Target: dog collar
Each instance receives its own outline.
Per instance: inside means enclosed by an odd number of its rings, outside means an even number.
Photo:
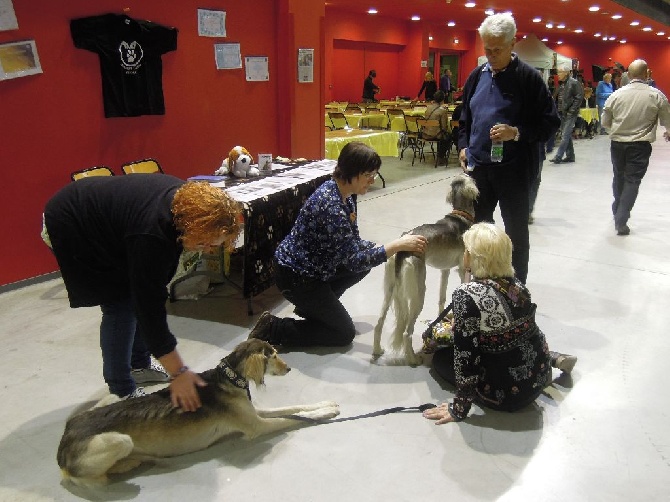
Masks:
[[[469,213],[464,211],[458,210],[452,210],[451,214],[462,217],[471,223],[474,223],[474,216]]]
[[[247,380],[236,372],[233,368],[229,366],[224,359],[219,365],[219,369],[225,378],[236,387],[247,390],[249,393],[249,385]]]

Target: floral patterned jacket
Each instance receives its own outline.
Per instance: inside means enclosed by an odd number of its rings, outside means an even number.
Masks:
[[[551,371],[550,356],[544,335],[535,323],[535,304],[531,302],[529,292],[522,283],[513,278],[499,278],[472,281],[461,285],[453,292],[454,326],[454,365],[457,387],[456,397],[449,409],[455,419],[464,419],[468,414],[473,400],[493,409],[513,411],[527,405],[535,399],[545,387]]]

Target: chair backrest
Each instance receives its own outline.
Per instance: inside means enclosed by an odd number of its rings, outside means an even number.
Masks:
[[[419,130],[418,125],[418,120],[425,120],[418,116],[405,116],[406,129],[408,133],[418,134]]]
[[[332,125],[333,130],[348,128],[349,124],[344,113],[340,112],[328,112],[329,117]]]
[[[72,182],[86,177],[97,176],[114,176],[114,172],[110,168],[106,166],[98,166],[72,172],[71,175]]]
[[[122,169],[125,174],[146,173],[163,173],[162,168],[156,160],[151,158],[141,160],[128,163],[122,165]]]
[[[359,105],[351,103],[346,106],[345,111],[348,111],[356,113],[361,113],[361,109]]]
[[[426,119],[418,117],[416,121],[419,133],[425,141],[437,141],[436,137],[439,133],[441,129],[441,125],[439,120],[435,119]]]

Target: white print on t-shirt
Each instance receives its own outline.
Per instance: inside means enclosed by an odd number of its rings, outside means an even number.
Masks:
[[[141,45],[136,41],[131,42],[130,44],[125,41],[122,41],[119,46],[119,50],[121,58],[121,65],[125,70],[136,71],[141,65],[140,63],[143,57],[143,51]]]

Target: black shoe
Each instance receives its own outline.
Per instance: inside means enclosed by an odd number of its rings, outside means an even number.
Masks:
[[[630,234],[630,228],[625,224],[616,227],[617,235],[621,236],[625,236]]]
[[[272,329],[273,322],[277,318],[270,313],[266,311],[261,314],[261,315],[248,335],[248,339],[257,339],[265,341],[269,343],[274,344],[276,341],[273,336]]]
[[[555,157],[551,159],[550,158],[550,162],[555,164],[559,164],[563,162],[561,159]]]
[[[569,157],[571,158],[566,158],[561,161],[564,163],[568,163],[575,162],[575,157]]]

